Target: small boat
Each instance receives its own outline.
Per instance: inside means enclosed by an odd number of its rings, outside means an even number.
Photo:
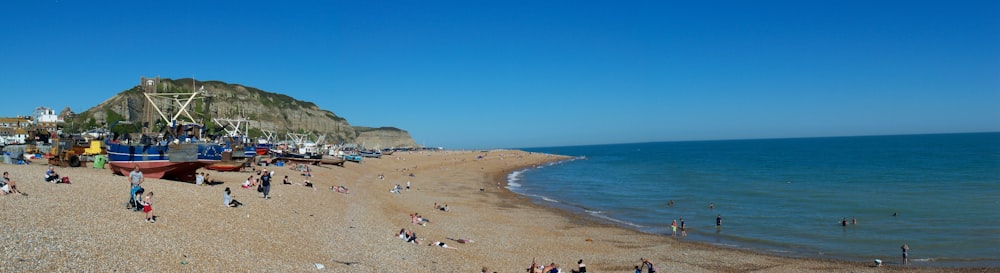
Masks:
[[[380,158],[382,155],[382,153],[377,151],[363,151],[359,154],[363,157],[376,158]]]
[[[344,160],[353,162],[360,163],[361,162],[363,157],[359,155],[347,154],[349,155],[344,155],[343,158]]]
[[[240,171],[242,168],[244,164],[240,163],[227,162],[225,163],[217,163],[209,165],[205,167],[206,169],[224,172],[231,172]]]
[[[338,165],[343,167],[346,160],[342,158],[335,157],[329,156],[324,156],[324,157],[320,159],[320,163],[326,165]]]

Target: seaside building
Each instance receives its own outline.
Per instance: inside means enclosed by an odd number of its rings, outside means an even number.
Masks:
[[[33,124],[32,117],[9,117],[7,118],[0,118],[0,140],[2,140],[2,144],[23,144],[28,136],[28,131]]]

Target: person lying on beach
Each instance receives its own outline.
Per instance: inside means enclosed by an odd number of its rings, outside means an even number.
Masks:
[[[313,188],[313,183],[311,183],[307,178],[306,180],[304,180],[303,184],[306,188],[307,187]]]
[[[443,248],[455,250],[458,250],[458,248],[450,246],[449,246],[443,242],[438,241],[432,242],[434,243],[429,244],[429,246],[433,246],[435,245]]]
[[[330,189],[339,193],[343,193],[348,194],[350,193],[348,189],[345,187],[341,185],[342,186],[331,186]]]
[[[446,212],[450,211],[447,204],[440,205],[440,206],[435,203],[435,209],[437,209]]]
[[[528,268],[526,272],[531,273],[542,273],[542,271],[543,267],[537,264],[537,262],[533,259],[531,266]]]
[[[460,238],[456,239],[452,238],[446,238],[449,240],[456,241],[456,242],[464,244],[469,243],[473,243],[474,241],[470,239]]]

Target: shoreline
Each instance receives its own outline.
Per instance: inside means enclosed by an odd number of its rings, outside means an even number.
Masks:
[[[627,225],[625,220],[618,220],[605,219],[588,214],[585,209],[566,205],[581,211],[573,211],[553,205],[546,205],[546,202],[553,202],[544,199],[540,196],[535,196],[515,192],[509,186],[510,180],[509,175],[518,172],[523,172],[539,167],[535,165],[516,169],[511,169],[494,176],[494,180],[502,181],[503,189],[510,195],[508,199],[519,201],[524,198],[533,206],[540,210],[545,210],[558,215],[577,225],[615,228],[658,237],[664,240],[669,240],[682,246],[710,249],[717,251],[730,251],[750,255],[759,255],[768,256],[780,259],[787,259],[805,263],[826,263],[847,268],[869,268],[883,270],[889,267],[907,271],[913,271],[930,270],[926,272],[962,272],[992,272],[993,268],[982,266],[964,264],[960,262],[944,262],[932,265],[925,264],[913,265],[899,266],[897,261],[884,261],[883,267],[873,268],[871,262],[850,260],[845,257],[823,257],[817,254],[796,254],[789,250],[787,255],[780,254],[780,250],[772,250],[764,248],[726,246],[700,240],[689,240],[674,238],[666,234],[650,233]],[[547,166],[569,163],[578,159],[575,157],[554,154],[564,159],[546,162]]]
[[[142,213],[124,210],[128,179],[105,170],[86,168],[55,168],[61,175],[71,177],[73,185],[54,184],[38,181],[47,165],[0,165],[29,196],[0,196],[1,228],[8,231],[0,234],[0,272],[108,271],[153,272],[299,272],[316,270],[334,272],[476,272],[486,266],[489,272],[523,272],[534,258],[541,264],[558,263],[565,272],[576,268],[575,262],[581,258],[594,272],[630,272],[641,257],[650,258],[662,272],[995,272],[996,268],[939,268],[894,265],[891,260],[878,269],[867,263],[782,257],[669,238],[600,222],[579,215],[538,204],[497,184],[507,184],[507,174],[567,157],[513,150],[495,150],[487,153],[460,151],[402,153],[357,164],[313,167],[313,189],[297,185],[306,178],[290,166],[265,168],[276,172],[272,186],[272,199],[263,199],[255,190],[238,187],[252,173],[210,171],[210,177],[223,183],[211,186],[198,186],[188,183],[148,178],[143,185],[147,192],[155,192],[157,223],[144,223]],[[221,191],[228,186],[244,207],[230,209],[222,205]],[[417,231],[422,244],[409,244],[393,236],[402,228]],[[413,225],[407,214],[416,212],[432,220],[427,226]],[[412,180],[413,189],[396,194],[388,191],[395,184],[405,185]],[[438,240],[459,248],[451,251],[427,245]],[[343,185],[350,189],[350,194],[333,192],[328,187]],[[450,212],[433,209],[433,203],[449,204]],[[470,238],[476,242],[464,244],[447,238]],[[286,174],[294,185],[282,185],[280,181]]]
[[[564,204],[562,200],[549,199],[543,196],[525,193],[519,193],[506,184],[504,188],[517,196],[526,198],[542,209],[553,210],[553,212],[562,214],[571,219],[580,218],[579,225],[606,225],[631,230],[636,232],[658,236],[677,241],[725,249],[747,251],[762,255],[767,255],[788,258],[822,260],[855,263],[868,263],[867,259],[863,261],[856,257],[840,256],[825,256],[821,254],[812,253],[796,252],[794,248],[785,248],[764,243],[753,243],[751,237],[745,242],[738,239],[725,239],[721,242],[713,243],[706,240],[712,238],[704,235],[689,236],[688,238],[672,237],[667,233],[660,233],[645,231],[638,226],[627,221],[610,217],[599,217],[590,213],[586,207]],[[917,263],[916,267],[945,268],[990,268],[999,261],[987,260],[974,260],[960,259],[943,261],[932,259],[911,259],[911,263]],[[518,172],[526,173],[539,166],[532,166],[508,172],[508,175],[503,177],[504,183],[510,183],[509,175]],[[568,163],[576,160],[579,158],[565,156],[569,158],[547,163],[545,167]],[[725,244],[729,241],[733,244]]]

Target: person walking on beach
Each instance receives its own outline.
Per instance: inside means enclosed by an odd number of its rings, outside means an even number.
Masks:
[[[269,195],[270,187],[271,176],[270,173],[265,170],[264,173],[261,178],[261,184],[263,196],[263,198],[268,199],[269,199]]]
[[[135,165],[133,170],[130,172],[129,177],[131,183],[131,187],[129,188],[139,186],[144,182],[144,178],[143,174],[140,170],[138,165]]]
[[[905,243],[901,246],[902,254],[902,263],[905,265],[909,264],[908,263],[908,252],[909,248],[907,244]]]

